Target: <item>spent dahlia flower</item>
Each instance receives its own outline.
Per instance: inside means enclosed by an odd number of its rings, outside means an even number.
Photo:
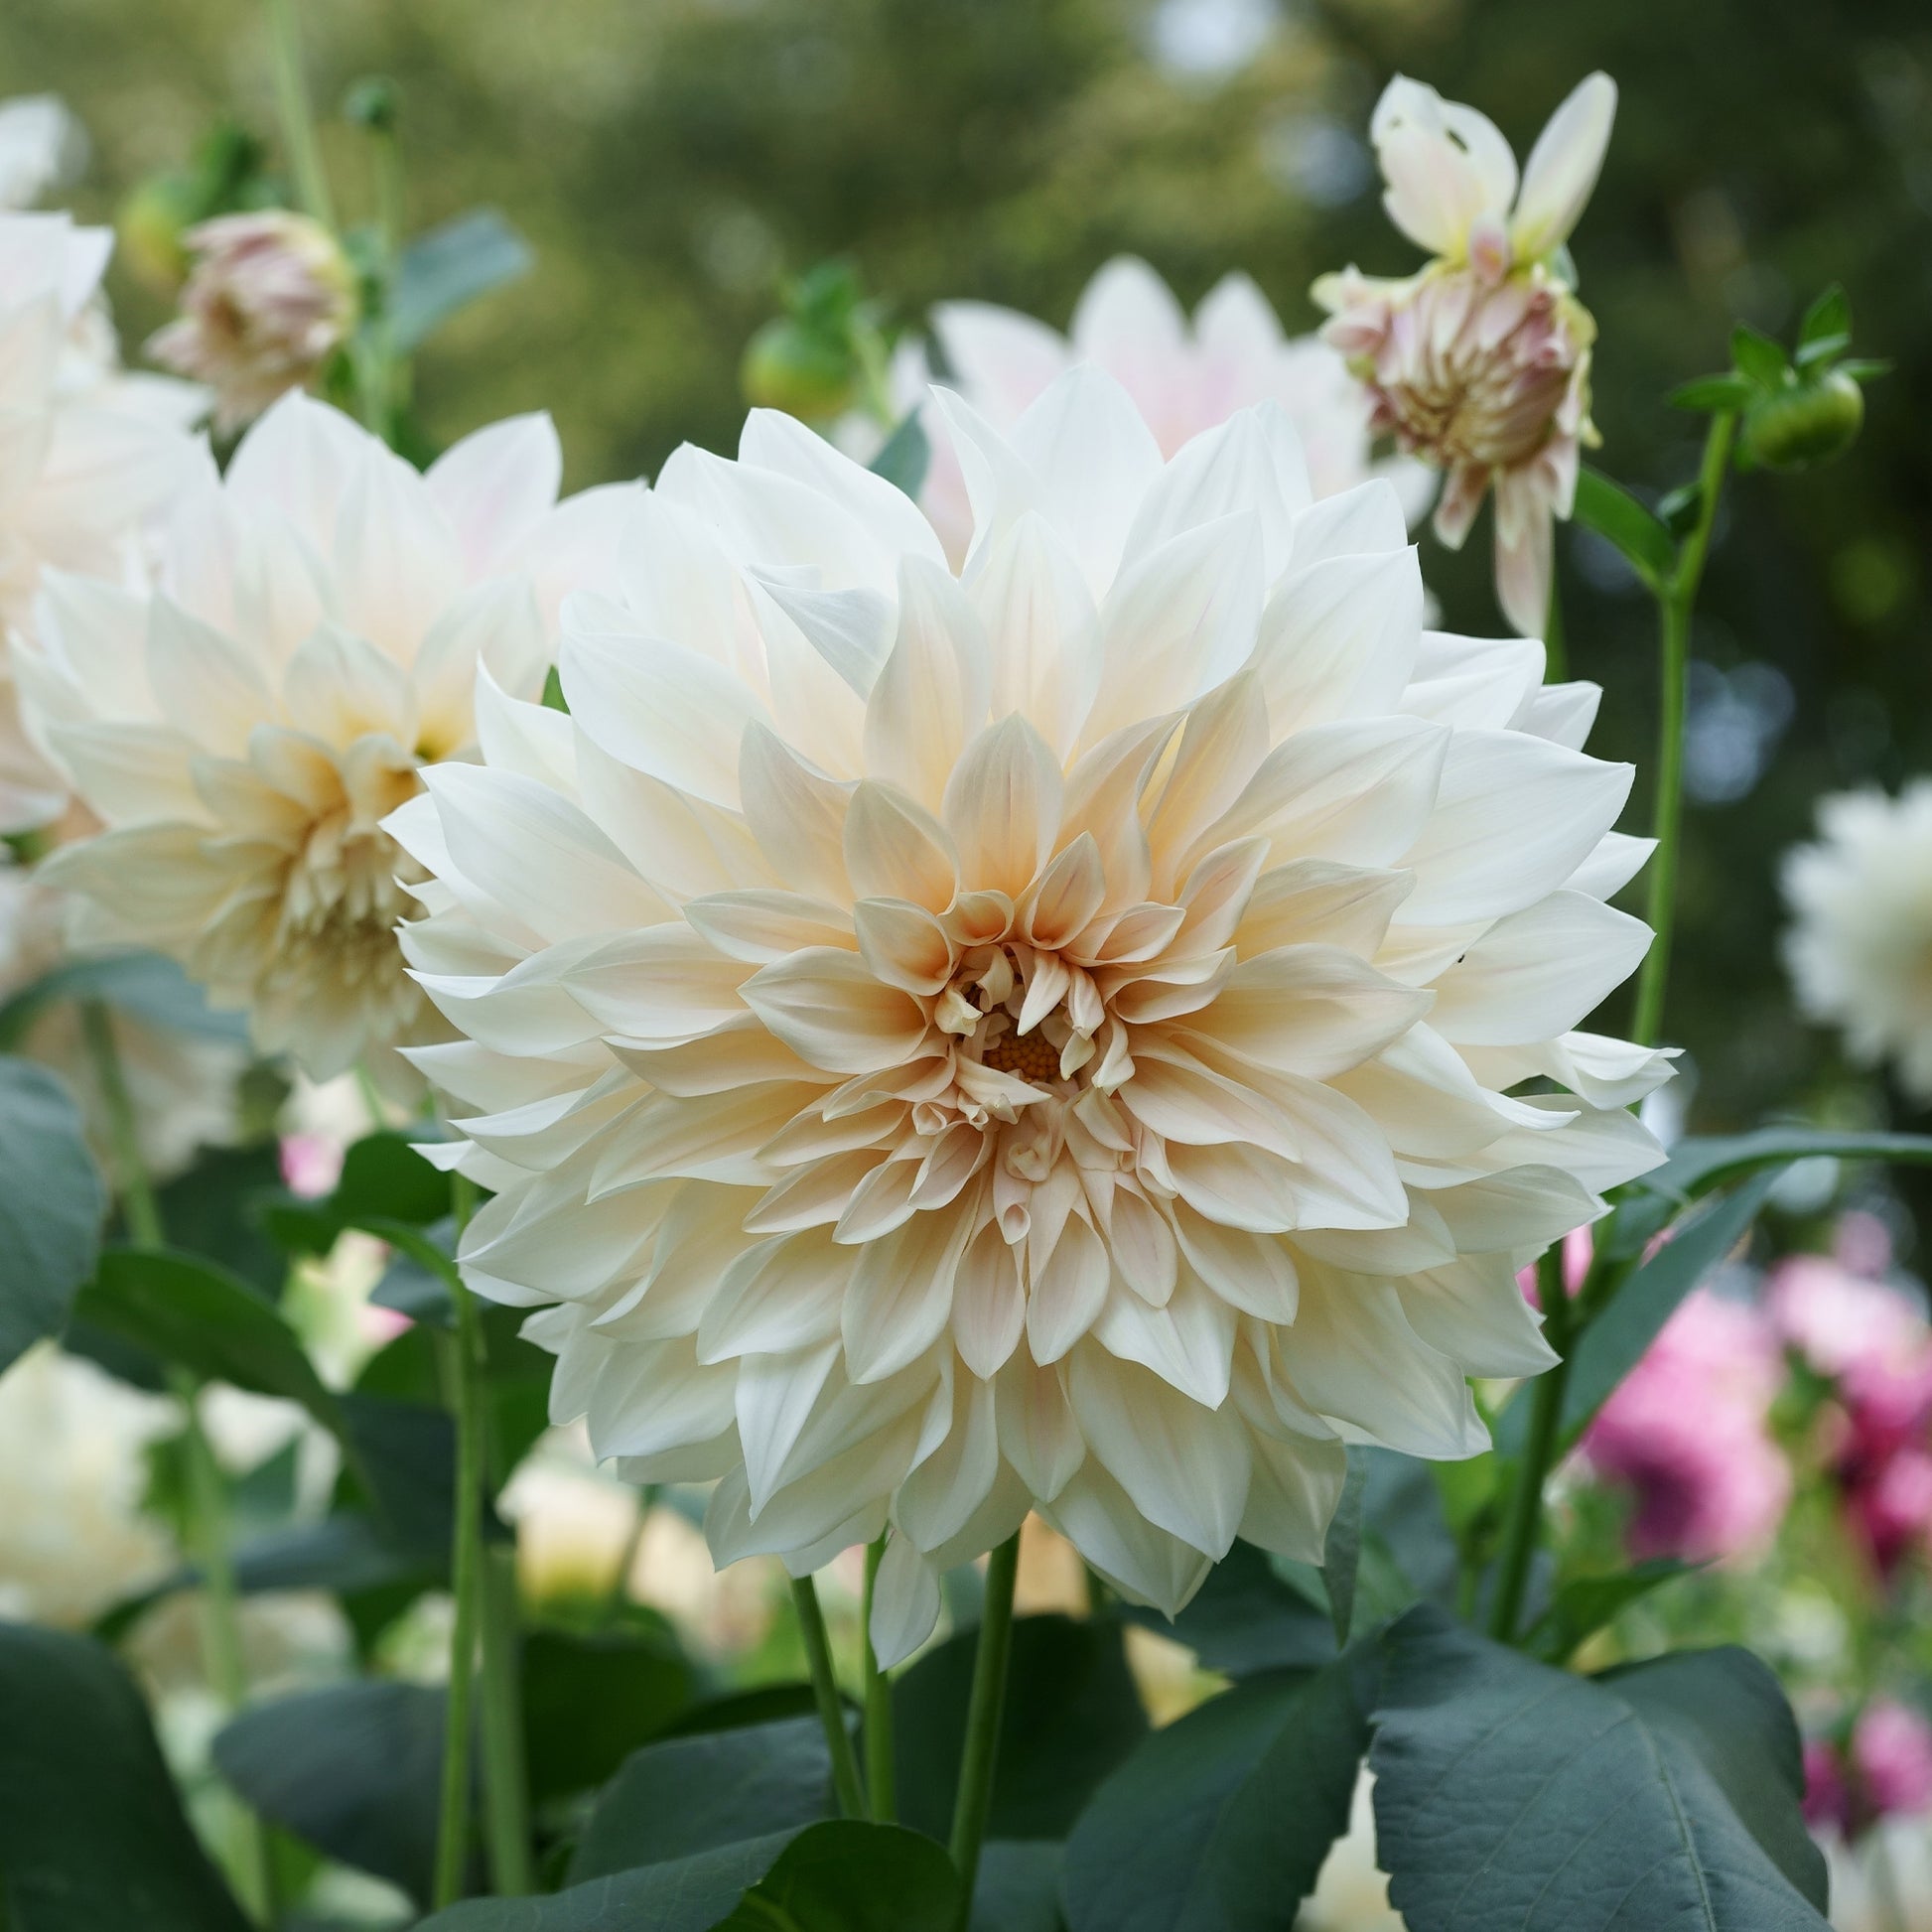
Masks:
[[[1778,1338],[1765,1314],[1750,1305],[1698,1290],[1681,1305],[1634,1369],[1604,1404],[1582,1441],[1582,1455],[1598,1475],[1629,1487],[1637,1504],[1627,1532],[1631,1553],[1638,1558],[1677,1557],[1693,1562],[1735,1558],[1760,1547],[1774,1534],[1791,1495],[1791,1467],[1769,1432],[1769,1413],[1784,1379]]]
[[[1595,324],[1577,299],[1565,245],[1596,183],[1615,111],[1615,85],[1599,71],[1583,82],[1559,108],[1536,143],[1520,179],[1510,146],[1485,116],[1400,75],[1390,82],[1375,110],[1371,130],[1386,185],[1385,206],[1396,226],[1434,256],[1420,273],[1400,281],[1366,277],[1353,267],[1315,283],[1315,299],[1332,317],[1321,333],[1369,390],[1374,428],[1447,474],[1433,524],[1443,543],[1458,549],[1491,487],[1495,496],[1495,582],[1504,613],[1524,634],[1542,635],[1553,577],[1554,518],[1571,515],[1581,447],[1597,441],[1589,419],[1589,363]]]
[[[1793,849],[1783,861],[1781,886],[1795,921],[1785,936],[1784,953],[1800,1006],[1807,1018],[1842,1029],[1851,1054],[1863,1064],[1891,1061],[1901,1085],[1919,1100],[1932,1101],[1932,778],[1909,782],[1895,799],[1873,789],[1827,797],[1819,806],[1820,841]]]
[[[193,478],[207,457],[185,428],[201,409],[200,393],[175,382],[121,376],[97,291],[113,241],[109,230],[75,226],[65,213],[0,212],[0,636],[27,622],[44,572],[50,567],[123,579],[139,572],[151,522]],[[28,830],[60,816],[65,787],[22,732],[12,681],[0,676],[0,834]]]
[[[341,413],[296,394],[274,407],[241,443],[223,481],[207,474],[171,522],[151,595],[55,572],[42,593],[37,637],[18,643],[14,660],[37,738],[107,830],[55,852],[44,873],[87,901],[76,937],[149,945],[178,957],[217,1007],[246,1010],[260,1049],[289,1052],[311,1077],[323,1080],[368,1055],[379,1073],[395,1040],[421,1037],[428,1008],[403,969],[393,929],[415,906],[411,867],[380,826],[435,761],[471,756],[491,725],[477,714],[480,666],[485,705],[542,689],[561,578],[593,582],[627,489],[602,489],[556,504],[562,459],[547,418],[518,418],[467,438],[421,476]]]
[[[181,314],[151,338],[147,350],[159,363],[214,389],[216,428],[230,432],[255,419],[286,391],[306,387],[353,329],[359,309],[354,271],[330,230],[307,216],[280,209],[226,214],[200,224],[183,237],[194,262],[181,296]]]
[[[1621,1105],[1666,1070],[1645,1050],[1570,1032],[1637,962],[1649,933],[1602,902],[1647,851],[1611,832],[1631,774],[1579,752],[1595,694],[1541,684],[1541,648],[1425,633],[1419,571],[1393,487],[1379,481],[1317,503],[1286,413],[1248,409],[1166,460],[1129,395],[1085,366],[1056,381],[1006,436],[956,396],[939,393],[973,488],[975,538],[960,576],[911,502],[789,418],[755,411],[735,463],[687,447],[671,458],[620,549],[621,595],[568,602],[558,665],[571,713],[504,705],[481,765],[439,765],[390,828],[432,878],[404,943],[421,983],[467,1038],[410,1056],[468,1110],[463,1168],[496,1192],[466,1233],[462,1265],[480,1293],[540,1310],[526,1331],[558,1354],[552,1408],[636,1480],[718,1477],[708,1527],[717,1560],[773,1552],[799,1573],[890,1526],[874,1629],[883,1656],[904,1656],[933,1625],[939,1569],[1000,1543],[1035,1506],[1128,1596],[1176,1610],[1235,1537],[1315,1560],[1353,1440],[1455,1458],[1483,1445],[1464,1374],[1531,1374],[1551,1360],[1514,1270],[1661,1155]],[[1572,1093],[1504,1094],[1533,1072],[1571,1081]]]
[[[1189,319],[1164,280],[1143,260],[1122,255],[1102,266],[1081,294],[1065,336],[1028,315],[989,303],[960,301],[936,304],[930,324],[951,386],[1001,431],[1008,430],[1050,383],[1080,361],[1089,361],[1117,380],[1132,398],[1165,458],[1240,409],[1272,400],[1285,408],[1301,440],[1311,485],[1317,498],[1339,493],[1382,472],[1396,483],[1412,518],[1426,507],[1433,482],[1424,466],[1402,460],[1371,466],[1369,404],[1338,354],[1315,337],[1288,338],[1271,304],[1248,276],[1232,272],[1215,285]],[[922,349],[909,344],[894,358],[893,397],[901,414],[917,409],[933,434],[931,460],[919,498],[953,560],[963,558],[974,527],[964,472],[928,399],[931,370]]]

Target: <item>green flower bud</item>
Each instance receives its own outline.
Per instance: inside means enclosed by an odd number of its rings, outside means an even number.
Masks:
[[[812,423],[832,419],[853,406],[859,387],[860,372],[855,357],[844,344],[808,330],[788,315],[763,324],[749,344],[741,367],[741,382],[748,401],[755,406],[775,408]]]
[[[152,176],[137,186],[122,204],[115,221],[120,257],[143,284],[161,294],[172,296],[188,275],[190,258],[184,235],[203,215],[202,197],[193,177],[177,172]]]
[[[1743,426],[1743,448],[1752,461],[1775,469],[1796,469],[1832,461],[1849,449],[1859,434],[1863,415],[1863,397],[1858,380],[1843,368],[1799,373],[1778,387],[1755,396],[1746,409]]]

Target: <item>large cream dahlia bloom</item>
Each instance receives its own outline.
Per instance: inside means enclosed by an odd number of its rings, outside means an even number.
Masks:
[[[274,407],[240,445],[223,481],[208,473],[172,518],[152,594],[52,572],[40,598],[36,639],[19,643],[14,659],[37,737],[107,830],[54,854],[44,871],[90,902],[78,937],[149,945],[178,957],[219,1007],[247,1010],[259,1048],[289,1053],[318,1080],[363,1060],[379,1074],[394,1042],[441,1035],[401,962],[393,928],[416,908],[409,868],[380,821],[419,788],[425,766],[475,754],[479,671],[502,690],[535,697],[546,675],[560,582],[594,579],[629,490],[597,490],[557,505],[561,458],[547,418],[517,418],[467,438],[421,476],[336,410],[294,395]]]
[[[189,483],[207,459],[186,427],[203,408],[202,392],[168,379],[124,375],[97,289],[113,243],[109,230],[75,226],[65,213],[0,212],[0,637],[27,622],[44,572],[55,567],[124,580],[140,573],[152,520]],[[13,684],[0,673],[0,833],[26,830],[58,818],[65,801],[64,786],[22,732]]]
[[[1903,1088],[1919,1099],[1932,1100],[1932,778],[1908,783],[1895,799],[1873,790],[1833,795],[1819,805],[1820,840],[1787,853],[1782,868],[1783,894],[1795,917],[1783,945],[1801,1009],[1810,1019],[1842,1028],[1851,1055],[1869,1066],[1889,1059]]]
[[[1189,318],[1164,280],[1144,260],[1120,255],[1099,268],[1080,296],[1065,335],[1027,314],[986,302],[950,301],[934,306],[930,328],[949,384],[1003,433],[1058,376],[1085,360],[1119,381],[1135,403],[1165,458],[1241,409],[1272,400],[1286,409],[1300,440],[1316,497],[1339,493],[1382,472],[1397,483],[1410,516],[1421,515],[1434,486],[1426,467],[1403,459],[1379,466],[1370,465],[1371,404],[1337,352],[1315,336],[1290,338],[1263,292],[1244,273],[1228,273],[1210,290]],[[910,345],[894,358],[893,401],[902,413],[918,409],[935,435],[920,499],[952,559],[962,559],[973,532],[973,514],[960,463],[927,401],[932,371],[924,351]]]
[[[1513,1271],[1660,1155],[1621,1106],[1665,1070],[1643,1050],[1571,1031],[1637,962],[1648,932],[1604,903],[1646,849],[1611,832],[1631,774],[1577,751],[1596,694],[1540,684],[1542,649],[1424,633],[1420,577],[1393,488],[1382,482],[1315,503],[1296,436],[1279,407],[1243,411],[1167,460],[1128,395],[1086,367],[1054,383],[1007,436],[942,392],[973,494],[975,537],[957,577],[913,504],[783,416],[754,414],[735,464],[689,448],[672,457],[621,549],[621,595],[567,603],[559,667],[572,715],[489,699],[485,765],[439,765],[390,826],[433,879],[405,945],[425,988],[468,1038],[411,1056],[468,1110],[466,1170],[496,1191],[465,1236],[463,1266],[481,1293],[537,1309],[528,1331],[558,1354],[552,1405],[636,1479],[718,1478],[708,1529],[718,1561],[776,1552],[797,1572],[891,1525],[874,1636],[896,1659],[932,1627],[938,1570],[998,1543],[1035,1506],[1123,1592],[1176,1610],[1235,1537],[1317,1559],[1352,1440],[1455,1458],[1483,1445],[1464,1376],[1531,1374],[1551,1360]],[[1572,1092],[1503,1095],[1536,1074]]]

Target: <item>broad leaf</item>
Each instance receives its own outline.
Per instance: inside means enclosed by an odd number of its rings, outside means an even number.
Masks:
[[[159,1188],[158,1205],[172,1247],[222,1268],[279,1302],[288,1278],[288,1261],[263,1227],[262,1212],[283,1192],[279,1146],[272,1140],[244,1147],[203,1149],[190,1168]]]
[[[800,1828],[834,1816],[829,1753],[817,1719],[802,1717],[657,1742],[632,1753],[601,1792],[569,1868],[572,1883],[722,1846],[778,1829]]]
[[[1661,520],[1632,494],[1601,473],[1585,466],[1579,473],[1574,513],[1577,520],[1609,541],[1625,558],[1643,581],[1654,587],[1665,583],[1676,569],[1676,546]]]
[[[527,1632],[522,1645],[523,1718],[532,1797],[539,1802],[603,1786],[637,1747],[660,1736],[692,1701],[693,1673],[668,1632],[580,1635],[552,1628]]]
[[[103,1253],[95,1276],[75,1301],[78,1317],[201,1379],[222,1381],[249,1392],[297,1402],[330,1429],[340,1431],[343,1422],[337,1400],[322,1383],[289,1322],[260,1293],[224,1270],[183,1253],[122,1248]]]
[[[1700,377],[1681,385],[1670,393],[1668,400],[1673,407],[1693,413],[1715,413],[1738,411],[1747,406],[1756,393],[1755,385],[1739,375],[1728,373]]]
[[[63,1084],[44,1068],[19,1058],[0,1058],[0,1372],[35,1342],[60,1331],[67,1323],[76,1291],[93,1273],[106,1202],[104,1187],[84,1140],[78,1111]]]
[[[1289,1932],[1334,1839],[1345,1830],[1367,1734],[1350,1656],[1316,1673],[1275,1673],[1252,1677],[1149,1737],[1097,1793],[1067,1842],[1062,1889],[1070,1932]]]
[[[496,209],[481,208],[458,217],[413,240],[403,251],[389,302],[389,327],[396,348],[403,353],[415,348],[446,320],[481,297],[523,277],[534,263],[528,244]]]
[[[1357,1576],[1362,1552],[1364,1494],[1368,1471],[1365,1457],[1361,1450],[1350,1450],[1344,1486],[1325,1536],[1322,1571],[1330,1602],[1332,1622],[1337,1647],[1346,1645],[1354,1619]]]
[[[1064,1837],[1092,1789],[1145,1735],[1148,1724],[1124,1656],[1121,1627],[1111,1620],[1042,1615],[1017,1619],[987,1836],[1011,1840]],[[899,1818],[919,1830],[944,1839],[950,1827],[978,1632],[967,1630],[919,1659],[894,1685]]]
[[[89,1639],[29,1625],[0,1624],[0,1898],[9,1932],[248,1932],[248,1923],[211,1866],[185,1816],[138,1691],[112,1653]]]
[[[431,1896],[436,1849],[445,1699],[442,1689],[385,1680],[340,1684],[256,1706],[234,1719],[216,1735],[211,1752],[218,1771],[256,1811],[338,1861],[388,1879],[424,1903]]]
[[[421,1921],[415,1932],[711,1932],[735,1909],[746,1889],[769,1869],[794,1834],[778,1832],[672,1861],[587,1881],[539,1898],[477,1900],[461,1904]]]
[[[1752,1226],[1780,1171],[1759,1172],[1730,1194],[1699,1212],[1624,1281],[1607,1308],[1590,1322],[1575,1351],[1565,1392],[1562,1425],[1564,1443],[1573,1442],[1649,1347],[1681,1303],[1727,1255]]]
[[[1594,1679],[1575,1677],[1476,1636],[1432,1607],[1416,1610],[1390,1635],[1373,1746],[1378,1862],[1392,1874],[1391,1899],[1413,1932],[1605,1932],[1654,1927],[1694,1932],[1823,1932],[1824,1861],[1806,1838],[1799,1808],[1802,1774],[1796,1726],[1769,1671],[1740,1650],[1688,1653]]]
[[[1726,1180],[1764,1166],[1781,1167],[1800,1160],[1824,1156],[1845,1161],[1873,1161],[1906,1165],[1932,1165],[1932,1136],[1899,1134],[1835,1132],[1801,1125],[1774,1125],[1741,1135],[1723,1137],[1685,1137],[1674,1144],[1668,1164],[1644,1177],[1645,1187],[1691,1199]]]
[[[897,1826],[835,1820],[813,1826],[791,1841],[734,1913],[722,1921],[717,1932],[953,1932],[958,1906],[958,1877],[944,1847],[922,1834]]]
[[[1064,1932],[1059,1900],[1064,1848],[1049,1841],[994,1841],[983,1846],[972,1905],[971,1932]]]
[[[156,952],[119,950],[69,957],[0,1003],[0,1050],[17,1046],[38,1018],[51,1007],[69,1001],[95,1000],[149,1025],[207,1037],[241,1041],[247,1037],[244,1015],[210,1010],[201,990],[174,960]]]
[[[1739,324],[1732,330],[1731,345],[1733,361],[1738,372],[1764,391],[1776,390],[1782,383],[1789,367],[1785,350],[1778,343],[1747,325]]]
[[[1191,1602],[1172,1621],[1157,1610],[1125,1605],[1121,1615],[1194,1649],[1201,1668],[1237,1678],[1280,1667],[1314,1668],[1332,1660],[1336,1652],[1325,1594],[1319,1586],[1319,1573],[1311,1572],[1309,1589],[1286,1581],[1268,1554],[1239,1540],[1212,1570]]]

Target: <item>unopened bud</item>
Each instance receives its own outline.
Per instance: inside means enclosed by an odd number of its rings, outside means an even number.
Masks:
[[[861,376],[854,356],[843,343],[813,332],[790,316],[773,319],[759,330],[748,345],[741,367],[741,380],[747,400],[755,406],[770,407],[814,423],[836,417],[854,405]]]
[[[1743,426],[1743,447],[1750,460],[1774,469],[1794,469],[1831,462],[1850,448],[1860,434],[1864,410],[1862,388],[1853,375],[1842,368],[1816,373],[1798,373],[1778,388],[1755,396],[1746,409]]]

